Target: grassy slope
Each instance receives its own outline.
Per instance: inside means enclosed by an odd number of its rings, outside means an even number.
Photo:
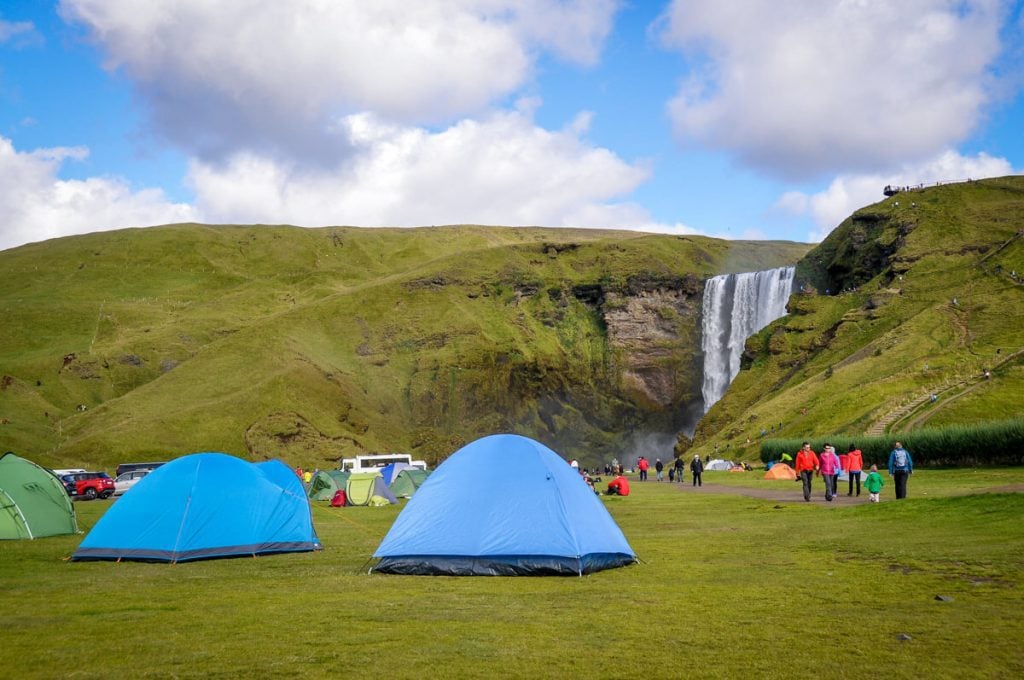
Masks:
[[[731,457],[755,458],[761,429],[788,437],[835,433],[860,434],[889,412],[935,391],[941,398],[934,407],[928,405],[895,427],[917,427],[1007,418],[1018,415],[1024,394],[1024,362],[1015,359],[995,370],[991,381],[978,382],[978,377],[1024,347],[1024,334],[1019,319],[1024,309],[1024,287],[1008,275],[1014,270],[1024,274],[1024,242],[1014,236],[1024,228],[1024,176],[937,187],[895,197],[858,211],[800,263],[797,274],[823,292],[856,288],[855,293],[796,295],[790,301],[790,313],[747,343],[755,357],[750,370],[742,371],[726,395],[700,423],[696,439],[700,454],[728,451]]]
[[[967,470],[915,473],[908,501],[832,506],[680,492],[670,484],[634,484],[631,497],[604,500],[643,563],[582,578],[463,578],[367,576],[363,569],[400,507],[331,509],[316,503],[313,517],[325,550],[321,553],[166,565],[62,562],[82,540],[74,536],[0,543],[0,580],[5,596],[0,664],[14,677],[155,677],[324,676],[366,667],[385,677],[632,677],[877,677],[881,668],[888,677],[1019,677],[1024,670],[1024,652],[1016,642],[1024,636],[1023,494],[950,495],[975,486],[976,472]],[[111,501],[77,503],[81,528],[88,531]],[[1003,470],[994,484],[1024,483],[1024,469]],[[707,473],[707,482],[738,479],[741,475]]]
[[[570,433],[569,448],[613,447],[623,433],[612,425],[646,415],[617,384],[616,363],[595,310],[572,294],[574,285],[624,286],[639,273],[654,279],[765,268],[795,261],[807,247],[789,243],[748,243],[600,231],[458,227],[404,230],[181,225],[95,234],[30,245],[0,253],[4,276],[0,283],[0,373],[12,378],[0,393],[0,445],[52,466],[106,466],[130,459],[162,458],[200,450],[221,450],[257,458],[274,456],[309,466],[361,450],[414,450],[427,457],[451,451],[455,443],[511,427],[531,435],[553,430]],[[71,353],[77,358],[62,367],[62,356]]]

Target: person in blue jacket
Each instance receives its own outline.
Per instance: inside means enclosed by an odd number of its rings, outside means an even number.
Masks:
[[[906,498],[908,477],[913,473],[913,462],[909,453],[902,446],[901,442],[896,441],[893,449],[890,454],[888,462],[888,470],[891,477],[893,477],[895,485],[895,495],[896,499],[902,499]]]

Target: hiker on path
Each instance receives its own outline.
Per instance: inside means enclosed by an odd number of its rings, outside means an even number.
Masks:
[[[870,471],[865,480],[864,485],[869,493],[869,502],[875,503],[879,502],[879,497],[880,491],[884,485],[884,481],[882,477],[877,471],[877,465],[872,465]]]
[[[825,497],[827,502],[832,502],[835,492],[837,474],[840,464],[839,459],[830,445],[826,445],[824,448],[819,460],[819,469],[825,485]]]
[[[639,481],[646,481],[648,477],[649,462],[644,456],[640,456],[638,463],[639,475]]]
[[[675,467],[669,467],[668,474],[669,482],[671,483],[675,481]]]
[[[838,487],[839,479],[844,469],[842,458],[837,455],[834,446],[830,445],[827,447],[836,458],[838,464],[833,475],[833,496],[838,495]]]
[[[861,477],[863,466],[863,458],[862,453],[854,444],[850,444],[845,468],[848,475],[848,496],[853,495],[854,483],[856,480],[856,495],[859,496],[861,489]]]
[[[692,485],[698,487],[702,486],[702,474],[704,466],[699,456],[695,454],[693,461],[691,461],[690,465],[693,481]]]
[[[890,454],[888,462],[888,468],[890,476],[894,478],[896,499],[902,499],[906,498],[908,477],[913,473],[913,462],[909,453],[904,449],[899,441],[896,441],[893,449]]]
[[[811,485],[813,476],[819,471],[820,463],[817,455],[811,448],[809,442],[803,442],[802,448],[796,455],[794,470],[801,479],[803,484],[803,494],[805,501],[809,502],[811,495]]]
[[[663,474],[664,466],[660,458],[657,458],[655,463],[656,477],[656,481],[661,482],[663,481]]]
[[[684,471],[684,463],[681,458],[682,457],[677,457],[674,464],[676,480],[680,483],[684,482],[683,481]]]

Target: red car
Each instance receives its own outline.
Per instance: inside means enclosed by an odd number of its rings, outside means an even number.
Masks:
[[[74,497],[84,497],[88,499],[107,498],[113,494],[115,489],[114,481],[104,472],[81,472],[64,475],[61,479],[68,494]]]

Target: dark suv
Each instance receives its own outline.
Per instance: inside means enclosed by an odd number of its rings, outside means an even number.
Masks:
[[[64,475],[61,480],[70,496],[84,497],[88,499],[103,498],[109,498],[114,492],[114,481],[104,472],[83,472]]]

